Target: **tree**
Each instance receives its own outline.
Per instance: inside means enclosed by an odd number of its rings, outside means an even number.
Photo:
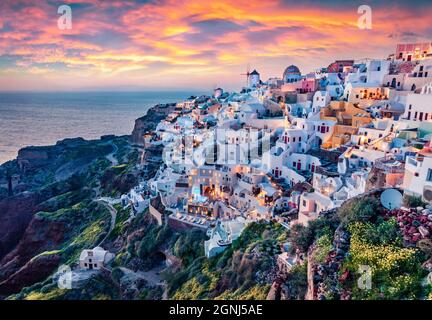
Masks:
[[[292,227],[290,235],[290,239],[294,248],[298,249],[302,252],[307,252],[307,251],[309,247],[313,243],[314,239],[314,233],[312,229],[313,228],[306,227],[300,224],[297,224]]]

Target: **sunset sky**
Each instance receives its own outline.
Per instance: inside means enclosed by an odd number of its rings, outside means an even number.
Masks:
[[[367,58],[384,58],[394,51],[397,43],[432,41],[432,1],[356,1],[336,0],[332,1],[298,0],[223,0],[219,1],[187,0],[148,1],[92,0],[68,1],[38,0],[0,0],[0,90],[38,90],[42,91],[180,89],[211,90],[215,85],[230,89],[238,89],[246,81],[240,74],[245,72],[247,64],[259,71],[263,79],[273,76],[281,77],[286,65],[295,64],[305,73],[328,64],[336,59]],[[362,3],[372,6],[373,30],[360,30],[357,25],[358,16],[357,9]],[[61,30],[57,27],[58,7],[64,3],[72,7],[73,30]]]

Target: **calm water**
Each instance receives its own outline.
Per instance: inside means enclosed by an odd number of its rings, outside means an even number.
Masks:
[[[64,138],[82,137],[86,139],[94,139],[106,134],[122,135],[131,133],[133,128],[135,119],[144,115],[150,107],[158,103],[166,103],[179,101],[199,92],[135,92],[131,93],[121,92],[112,93],[104,92],[88,92],[84,93],[0,93],[0,164],[4,162],[15,158],[19,149],[26,146],[50,145]]]

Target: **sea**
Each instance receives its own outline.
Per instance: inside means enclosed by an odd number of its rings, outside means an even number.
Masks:
[[[57,93],[28,92],[24,93],[10,92],[0,93],[0,164],[16,158],[18,150],[27,146],[36,146],[51,145],[62,139],[80,137],[87,139],[96,139],[103,135],[111,134],[120,135],[126,135],[132,132],[135,119],[145,115],[148,109],[159,103],[169,103],[181,101],[192,95],[207,94],[203,92],[168,91],[149,91],[145,92],[71,92]]]

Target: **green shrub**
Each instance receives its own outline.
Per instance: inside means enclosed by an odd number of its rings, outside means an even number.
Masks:
[[[424,207],[426,204],[422,199],[421,197],[410,195],[404,195],[403,202],[404,205],[409,208],[422,207]]]
[[[369,198],[365,198],[354,201],[351,201],[345,204],[338,210],[338,214],[341,221],[345,226],[351,223],[358,222],[364,222],[371,221],[379,215],[381,207],[379,201],[374,197]]]

